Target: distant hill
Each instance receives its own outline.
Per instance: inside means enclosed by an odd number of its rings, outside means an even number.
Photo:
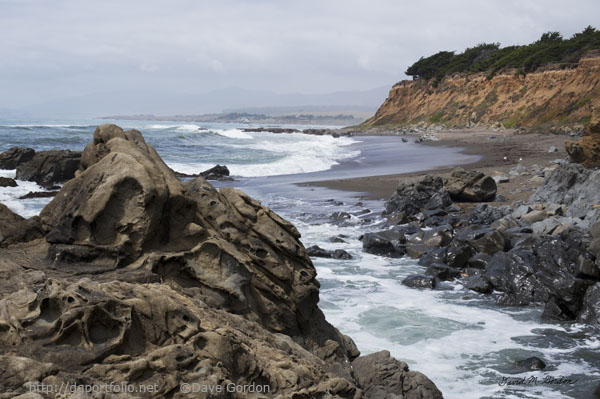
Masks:
[[[374,112],[387,95],[388,87],[379,87],[371,90],[361,91],[347,91],[321,94],[281,93],[265,90],[251,90],[239,88],[228,88],[195,94],[175,93],[148,90],[144,91],[119,91],[90,94],[76,97],[62,98],[26,107],[24,110],[37,115],[94,117],[99,115],[120,114],[170,114],[174,115],[220,113],[224,110],[264,107],[337,107],[346,111],[354,110]]]

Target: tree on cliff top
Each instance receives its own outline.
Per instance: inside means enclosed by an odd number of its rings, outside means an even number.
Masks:
[[[508,68],[515,68],[521,73],[527,73],[532,72],[542,66],[555,63],[564,67],[577,63],[582,56],[589,50],[600,49],[600,31],[590,26],[580,32],[565,41],[559,32],[545,32],[538,41],[525,46],[512,46],[501,48],[499,43],[488,44],[484,43],[468,49],[458,55],[451,51],[441,51],[429,57],[421,58],[407,69],[406,74],[416,79],[434,79],[435,86],[447,75],[455,73],[466,73],[489,72],[489,76],[493,76],[496,72]]]

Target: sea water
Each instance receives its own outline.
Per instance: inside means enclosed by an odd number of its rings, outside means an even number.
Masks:
[[[148,121],[120,121],[122,127],[139,129],[172,169],[187,173],[197,173],[218,163],[227,165],[237,181],[223,184],[239,187],[272,208],[297,226],[305,246],[318,245],[326,249],[344,249],[354,257],[350,260],[313,259],[321,286],[319,305],[331,323],[354,339],[363,354],[386,349],[395,357],[408,363],[411,369],[421,371],[434,381],[447,398],[588,398],[600,381],[600,343],[598,330],[584,325],[569,323],[552,323],[541,319],[541,308],[514,308],[497,306],[492,298],[465,289],[459,282],[448,283],[438,290],[420,290],[407,288],[400,283],[407,275],[424,271],[414,260],[385,258],[364,253],[359,238],[363,233],[380,229],[383,202],[364,199],[358,194],[313,187],[297,187],[298,182],[403,172],[473,161],[472,157],[462,155],[458,149],[423,147],[412,142],[404,143],[397,137],[379,138],[316,136],[243,131],[245,125],[176,123]],[[81,150],[91,139],[94,128],[100,120],[62,122],[16,121],[0,123],[0,152],[18,144],[36,149],[66,149]],[[38,213],[50,199],[18,200],[19,195],[43,190],[34,183],[18,181],[17,188],[0,188],[0,201],[27,218]],[[530,356],[542,357],[549,366],[543,371],[520,372],[515,363]],[[330,215],[337,211],[349,212],[352,218],[333,222]],[[14,177],[14,171],[0,171],[1,176]],[[341,237],[346,243],[330,242],[333,236]]]

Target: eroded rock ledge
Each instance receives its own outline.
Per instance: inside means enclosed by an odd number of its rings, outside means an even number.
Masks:
[[[3,208],[0,223],[14,223],[30,229],[30,234],[18,234],[3,224],[0,230],[6,237],[0,256],[0,392],[0,398],[11,398],[30,392],[33,383],[59,386],[63,383],[104,386],[111,382],[135,385],[156,385],[159,391],[137,397],[174,398],[259,397],[298,398],[441,398],[441,393],[428,378],[383,353],[360,358],[354,342],[328,323],[318,307],[319,289],[314,268],[294,226],[237,189],[223,187],[219,192],[200,177],[182,184],[137,130],[125,131],[114,125],[100,125],[81,157],[81,170],[67,182],[38,218],[24,221]],[[247,393],[183,393],[179,384],[225,385],[230,382],[240,385],[268,385],[271,392],[259,395]],[[107,394],[94,397],[136,397],[129,394]],[[43,392],[42,397],[61,397]]]

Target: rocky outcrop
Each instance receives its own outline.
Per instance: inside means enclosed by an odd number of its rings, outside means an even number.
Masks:
[[[41,225],[38,217],[27,220],[16,214],[3,204],[0,202],[0,247],[6,246],[14,243],[30,241],[42,237]]]
[[[477,171],[466,171],[462,168],[458,168],[453,171],[451,175],[447,180],[444,185],[452,200],[456,201],[475,202],[487,201],[493,199],[497,190],[496,183],[493,178]]]
[[[423,211],[430,210],[442,209],[452,204],[450,197],[444,187],[443,181],[440,177],[436,177],[429,175],[418,179],[401,183],[389,200],[385,205],[385,215],[390,219],[400,223],[405,223],[414,219],[415,216]]]
[[[16,166],[16,179],[35,182],[44,187],[49,187],[58,183],[62,183],[74,177],[76,172],[80,167],[81,152],[65,150],[59,150],[55,151],[44,151],[36,152],[32,159]]]
[[[17,182],[13,179],[12,178],[0,177],[0,187],[16,187],[18,186]]]
[[[267,397],[330,398],[366,398],[365,389],[371,387],[354,376],[351,361],[360,355],[353,342],[328,323],[318,307],[319,289],[315,269],[299,239],[300,235],[294,226],[236,188],[216,189],[200,177],[182,184],[137,130],[125,131],[113,125],[102,125],[94,132],[94,141],[85,148],[81,162],[83,170],[65,185],[40,214],[45,239],[7,247],[0,254],[0,275],[8,277],[0,281],[0,346],[6,355],[0,359],[5,377],[0,380],[1,390],[11,397],[26,392],[26,382],[60,385],[65,382],[103,385],[111,382],[131,384],[157,384],[155,394],[141,397],[209,397],[180,390],[182,384],[267,386]],[[436,392],[435,386],[422,375],[403,370],[399,388],[403,392]]]
[[[208,180],[233,180],[229,177],[230,171],[226,166],[222,165],[217,165],[209,169],[200,173],[200,176]]]
[[[584,121],[591,114],[591,104],[599,99],[600,75],[600,56],[590,56],[581,59],[575,68],[547,70],[529,73],[525,76],[519,75],[512,71],[500,72],[488,80],[487,73],[447,75],[439,84],[426,80],[402,81],[392,87],[387,98],[373,117],[363,123],[364,127],[398,125],[402,126],[419,124],[443,124],[447,126],[468,127],[479,125],[490,126],[496,124],[509,128],[517,126],[530,127],[549,124],[558,125],[582,126]]]
[[[599,103],[592,108],[592,113],[590,122],[586,127],[586,136],[577,142],[566,141],[565,148],[572,162],[580,163],[587,168],[595,168],[600,167],[600,100]]]
[[[29,161],[33,158],[35,154],[34,150],[30,148],[18,147],[13,147],[8,150],[0,154],[0,169],[12,170],[17,168],[17,166],[21,164]]]

